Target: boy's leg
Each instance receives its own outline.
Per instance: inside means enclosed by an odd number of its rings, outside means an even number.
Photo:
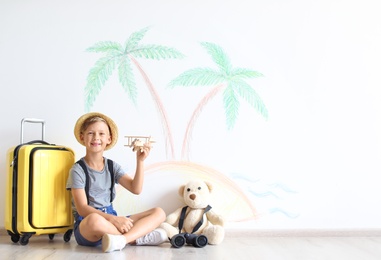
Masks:
[[[131,244],[135,244],[136,240],[152,231],[160,225],[161,223],[165,221],[166,215],[164,211],[160,208],[153,208],[153,209],[129,216],[134,221],[133,228],[128,232],[124,234],[123,234],[126,238],[127,242]]]
[[[79,226],[79,230],[81,235],[87,240],[91,242],[95,242],[101,240],[104,234],[120,234],[116,227],[99,214],[93,213],[92,213],[82,220]]]
[[[134,221],[133,227],[128,232],[121,235],[115,235],[111,233],[108,233],[103,236],[102,243],[102,248],[104,252],[109,252],[122,249],[125,246],[121,246],[122,243],[125,243],[141,245],[156,245],[160,244],[166,240],[167,238],[166,234],[164,230],[153,230],[156,228],[165,220],[166,215],[164,211],[160,208],[154,208],[147,211],[129,216]]]

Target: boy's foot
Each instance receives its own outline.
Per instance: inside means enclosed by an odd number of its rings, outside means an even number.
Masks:
[[[103,252],[110,252],[118,250],[122,250],[126,245],[126,238],[122,235],[117,235],[105,234],[102,238],[102,248]]]
[[[156,229],[142,237],[137,239],[136,241],[136,245],[158,245],[164,242],[168,239],[167,236],[167,234],[165,230],[160,228],[158,228]]]

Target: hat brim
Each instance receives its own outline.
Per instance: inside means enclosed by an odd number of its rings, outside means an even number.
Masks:
[[[110,149],[116,144],[118,137],[118,130],[117,126],[113,120],[107,116],[101,113],[97,112],[91,112],[81,116],[77,121],[74,128],[74,134],[77,140],[80,144],[84,145],[83,141],[81,139],[81,128],[83,124],[87,119],[95,117],[99,117],[105,120],[107,123],[109,127],[111,136],[111,143],[106,146],[105,150],[109,150]]]

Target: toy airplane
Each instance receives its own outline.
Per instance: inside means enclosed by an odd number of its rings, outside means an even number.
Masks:
[[[126,139],[127,137],[127,142],[128,142],[126,146],[134,148],[131,150],[135,151],[139,148],[141,152],[143,150],[144,144],[148,143],[149,144],[155,143],[154,139],[150,136],[125,136]],[[144,138],[144,142],[140,140]]]

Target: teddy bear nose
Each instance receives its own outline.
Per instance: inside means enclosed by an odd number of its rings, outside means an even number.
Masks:
[[[193,200],[197,197],[196,196],[195,194],[192,194],[188,197],[191,197],[189,198]]]

